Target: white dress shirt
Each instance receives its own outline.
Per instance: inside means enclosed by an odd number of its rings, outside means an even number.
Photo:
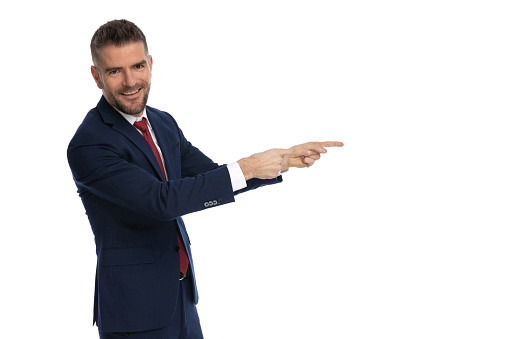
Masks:
[[[245,180],[244,175],[238,163],[234,162],[226,166],[229,172],[232,188],[234,192],[248,186]],[[117,110],[130,124],[134,126],[134,123],[140,121],[144,118],[146,118],[148,127],[153,140],[160,155],[163,163],[164,170],[167,171],[164,162],[164,158],[159,146],[157,139],[154,133],[149,120],[146,113],[146,110],[144,109],[142,114],[139,118],[132,115],[126,114]],[[138,130],[142,135],[144,134]]]

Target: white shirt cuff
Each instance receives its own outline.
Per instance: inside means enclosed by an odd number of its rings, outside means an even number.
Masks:
[[[244,175],[238,163],[236,162],[228,165],[227,166],[230,175],[232,187],[234,192],[243,188],[247,187],[247,184],[245,180]]]

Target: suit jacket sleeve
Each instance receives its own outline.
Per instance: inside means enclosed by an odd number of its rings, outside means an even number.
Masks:
[[[103,145],[90,146],[74,148],[69,154],[69,160],[75,180],[80,192],[87,191],[101,198],[127,208],[132,209],[156,219],[170,220],[186,214],[204,209],[204,200],[212,200],[220,198],[223,203],[233,202],[234,200],[227,168],[222,166],[210,171],[191,177],[170,180],[166,182],[162,182],[142,168],[121,158],[114,150]]]
[[[185,147],[181,147],[182,157],[182,177],[188,177],[203,173],[217,166],[214,162],[202,153],[199,149],[195,147],[189,142],[185,138],[181,130],[179,128],[179,133],[181,140],[181,145],[185,145]],[[235,195],[264,186],[282,182],[282,176],[279,176],[274,179],[259,179],[255,178],[247,181],[247,187],[234,192]]]

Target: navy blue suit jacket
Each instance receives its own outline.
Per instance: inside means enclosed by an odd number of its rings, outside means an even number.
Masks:
[[[190,278],[194,286],[194,303],[198,302],[192,257],[189,238],[181,216],[194,212],[232,202],[235,194],[265,185],[280,182],[281,178],[270,180],[248,179],[248,188],[233,193],[228,169],[213,162],[187,140],[175,121],[169,114],[147,106],[146,111],[162,152],[169,181],[164,181],[159,165],[150,147],[141,134],[102,97],[97,106],[88,113],[69,144],[67,155],[71,170],[95,237],[97,260],[94,312],[94,321],[102,332],[126,332],[141,331],[164,327],[170,322],[175,309],[179,284],[179,260],[177,230],[181,233],[190,261]]]

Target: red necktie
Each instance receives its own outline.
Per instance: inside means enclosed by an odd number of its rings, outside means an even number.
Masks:
[[[142,132],[145,139],[147,141],[155,156],[162,172],[165,181],[167,181],[167,179],[166,175],[160,154],[157,148],[149,131],[146,118],[145,117],[140,121],[138,121],[134,123],[135,127]]]
[[[167,177],[164,168],[162,160],[159,152],[149,131],[146,118],[145,117],[140,121],[134,123],[135,127],[142,132],[145,139],[147,141],[155,156],[159,165],[165,181],[167,181]],[[189,261],[186,251],[181,238],[180,232],[177,229],[178,238],[178,242],[180,258],[180,269],[181,273],[185,275],[187,272]]]

